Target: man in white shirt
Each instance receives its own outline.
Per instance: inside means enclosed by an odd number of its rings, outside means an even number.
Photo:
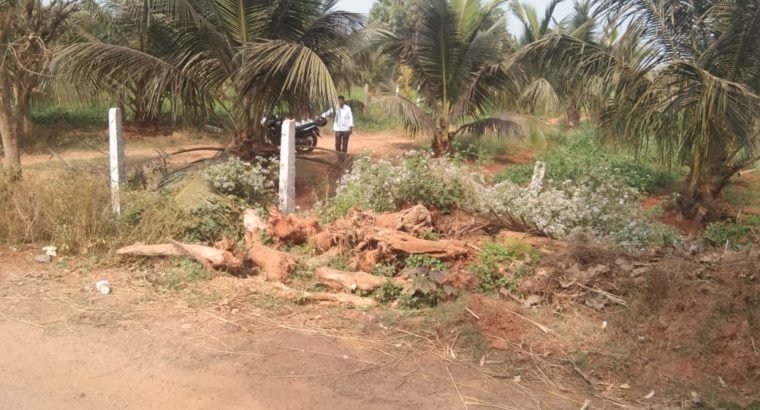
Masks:
[[[349,138],[353,131],[354,124],[352,112],[351,108],[345,104],[345,99],[342,95],[338,97],[338,105],[337,110],[331,109],[321,116],[326,117],[334,113],[333,129],[335,134],[335,146],[336,151],[346,153],[348,149],[348,144]]]

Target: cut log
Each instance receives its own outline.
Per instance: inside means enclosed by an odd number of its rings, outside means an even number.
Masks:
[[[267,229],[267,225],[255,210],[248,209],[244,213],[245,242],[248,248],[248,254],[254,264],[261,268],[267,280],[285,282],[289,279],[289,275],[295,270],[297,262],[295,258],[290,255],[267,246],[262,243],[260,236],[261,232]]]
[[[173,241],[169,244],[149,245],[141,244],[137,244],[117,250],[117,254],[122,255],[147,256],[189,256],[195,259],[209,270],[221,269],[232,270],[242,267],[242,261],[231,253],[227,251],[207,246],[188,244]]]
[[[264,282],[257,284],[255,289],[270,296],[287,299],[295,302],[302,301],[325,301],[352,305],[357,308],[368,308],[378,305],[377,301],[373,299],[342,293],[304,292],[293,289],[281,283],[275,283]]]
[[[498,239],[507,240],[514,240],[521,241],[540,248],[545,247],[550,247],[563,248],[567,246],[566,242],[545,237],[532,236],[524,232],[506,231],[502,231],[497,235]]]
[[[371,291],[381,287],[388,279],[362,272],[347,272],[341,271],[327,267],[321,267],[316,270],[316,275],[319,282],[331,288],[331,289],[353,291],[358,290],[367,291]]]
[[[263,245],[257,237],[250,242],[248,250],[248,254],[254,264],[260,267],[264,273],[267,280],[272,281],[287,282],[291,273],[295,270],[297,263],[295,258],[288,254]]]
[[[424,254],[443,259],[447,259],[459,257],[467,254],[468,251],[464,242],[449,240],[433,241],[417,238],[410,234],[400,231],[385,229],[376,229],[371,238],[372,240],[386,244],[390,249],[407,254]]]
[[[284,215],[275,209],[271,209],[269,219],[267,225],[267,231],[271,237],[278,241],[284,242],[289,244],[298,245],[306,243],[309,237],[314,235],[322,230],[316,218],[304,219],[289,215]]]
[[[388,213],[376,215],[374,219],[374,226],[378,228],[386,228],[410,233],[417,234],[426,229],[432,229],[432,213],[422,205],[418,205],[399,212],[393,213]]]
[[[165,256],[184,256],[185,254],[183,251],[172,244],[147,245],[142,243],[138,243],[136,244],[118,249],[116,253],[119,255],[144,256],[148,257]]]

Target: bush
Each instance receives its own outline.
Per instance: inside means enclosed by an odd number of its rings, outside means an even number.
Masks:
[[[487,211],[500,218],[517,221],[525,227],[552,238],[565,239],[575,230],[581,229],[598,239],[609,240],[628,248],[639,248],[651,246],[670,246],[679,241],[680,237],[676,231],[657,222],[649,221],[640,205],[638,192],[634,189],[626,187],[615,178],[598,175],[587,177],[575,182],[569,181],[564,182],[557,187],[551,187],[537,193],[507,181],[498,184],[489,190],[490,197],[484,202]]]
[[[366,157],[360,158],[355,161],[353,169],[340,180],[335,198],[317,204],[318,213],[322,219],[330,221],[343,216],[353,207],[380,212],[394,211],[405,205],[421,203],[445,211],[463,207],[479,194],[483,182],[482,178],[467,171],[463,165],[445,158],[432,158],[427,153],[410,152],[406,156],[392,160],[382,160],[375,162]]]
[[[457,208],[499,219],[512,229],[529,230],[555,238],[567,238],[573,230],[584,229],[597,239],[609,239],[628,247],[634,248],[655,245],[671,245],[679,239],[677,233],[659,224],[649,221],[639,202],[640,197],[637,190],[629,187],[617,177],[600,174],[586,176],[575,181],[566,181],[536,192],[508,181],[491,186],[485,185],[483,178],[469,172],[459,161],[448,158],[433,159],[424,154],[412,153],[396,161],[382,160],[374,163],[367,158],[360,158],[350,173],[341,179],[335,198],[317,204],[319,215],[324,219],[330,221],[343,216],[353,207],[380,212],[395,211],[405,205],[419,203],[446,211]]]
[[[650,161],[635,158],[629,155],[613,152],[598,140],[593,131],[589,129],[582,129],[578,135],[545,154],[537,158],[546,163],[546,179],[559,182],[566,181],[578,181],[596,175],[608,175],[615,178],[626,186],[643,192],[654,193],[660,191],[675,181],[676,175],[672,172],[661,170]],[[527,164],[508,168],[496,177],[497,182],[508,181],[518,184],[525,184],[531,180],[533,164]]]
[[[235,196],[252,204],[267,205],[273,203],[276,195],[275,182],[278,176],[279,164],[276,160],[269,161],[264,159],[259,159],[251,164],[236,158],[231,158],[225,162],[218,164],[209,167],[205,174],[205,178],[211,186],[221,194]]]
[[[16,182],[0,182],[0,235],[8,243],[43,242],[56,245],[61,252],[80,252],[96,246],[106,245],[106,240],[117,232],[118,223],[112,214],[110,190],[105,179],[86,174],[76,174],[68,172],[62,172],[47,179],[29,178]]]

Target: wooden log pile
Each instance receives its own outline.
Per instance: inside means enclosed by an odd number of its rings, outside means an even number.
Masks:
[[[454,260],[467,257],[475,248],[456,240],[436,240],[426,239],[433,230],[431,213],[424,206],[417,206],[395,213],[377,214],[353,210],[344,218],[328,226],[322,226],[314,219],[282,214],[272,209],[266,220],[255,211],[249,210],[244,213],[245,251],[235,249],[235,243],[226,238],[212,246],[189,244],[172,241],[168,243],[151,245],[137,244],[119,249],[116,253],[123,255],[164,257],[189,256],[214,273],[222,271],[235,273],[245,269],[244,259],[248,259],[258,268],[261,278],[269,283],[261,288],[268,293],[290,299],[296,298],[309,300],[348,303],[358,306],[373,306],[375,300],[358,297],[352,292],[372,292],[387,283],[404,287],[409,285],[409,277],[386,278],[369,274],[378,264],[391,261],[404,260],[407,256],[424,254],[443,260]],[[340,294],[300,292],[285,285],[298,265],[296,257],[281,250],[283,245],[312,244],[319,254],[327,253],[352,255],[356,271],[342,271],[321,266],[315,270],[315,279],[329,289]],[[273,245],[267,245],[262,239],[264,235],[273,238]]]

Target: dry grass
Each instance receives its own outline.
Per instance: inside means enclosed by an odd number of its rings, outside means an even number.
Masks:
[[[0,181],[0,243],[13,244],[23,244],[54,245],[63,253],[79,254],[97,250],[103,251],[135,240],[150,241],[171,237],[183,231],[186,220],[170,202],[150,193],[136,192],[123,194],[124,214],[120,219],[112,214],[110,191],[107,178],[85,172],[60,171],[43,177],[27,175],[23,180],[14,182],[4,179]]]

